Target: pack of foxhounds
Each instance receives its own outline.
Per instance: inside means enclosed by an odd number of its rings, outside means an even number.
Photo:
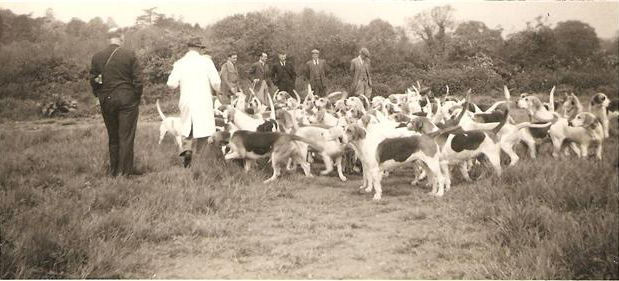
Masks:
[[[359,188],[369,193],[374,190],[374,200],[380,200],[382,193],[381,179],[398,167],[409,166],[413,172],[411,185],[425,179],[431,187],[430,195],[440,197],[451,188],[450,166],[456,167],[465,181],[471,181],[468,170],[478,161],[489,163],[499,177],[502,171],[500,156],[502,151],[509,156],[509,166],[514,166],[520,159],[514,150],[517,144],[523,143],[532,159],[536,157],[536,145],[552,142],[552,157],[570,156],[588,157],[590,149],[595,151],[595,158],[602,160],[603,141],[609,137],[609,121],[619,117],[619,100],[610,101],[604,93],[598,93],[591,98],[586,111],[575,94],[566,94],[563,102],[557,102],[554,97],[555,87],[550,91],[548,103],[536,95],[521,93],[514,105],[527,111],[529,122],[516,123],[510,115],[512,101],[509,88],[503,88],[505,98],[491,105],[477,104],[470,101],[470,90],[459,97],[449,93],[449,86],[441,99],[424,90],[418,82],[402,94],[393,94],[387,97],[375,96],[371,100],[362,96],[348,96],[346,92],[334,92],[325,97],[314,96],[310,86],[303,100],[296,91],[290,93],[279,91],[267,96],[268,102],[264,105],[252,91],[247,96],[240,91],[228,106],[215,100],[215,109],[218,131],[212,138],[221,146],[226,160],[242,159],[248,172],[258,159],[269,158],[274,174],[264,182],[276,180],[282,173],[282,167],[292,172],[299,165],[307,177],[312,177],[311,168],[314,158],[320,157],[324,166],[321,175],[332,173],[335,164],[339,180],[346,181],[345,171],[362,171],[363,183]],[[167,131],[179,139],[177,126],[181,122],[173,117],[166,117],[156,103],[162,120],[160,131],[160,142]]]

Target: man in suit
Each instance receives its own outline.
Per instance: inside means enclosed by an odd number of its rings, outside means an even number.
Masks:
[[[306,62],[304,71],[304,75],[308,80],[314,94],[321,97],[325,96],[326,92],[326,75],[327,67],[325,59],[319,59],[319,50],[315,49],[311,51],[312,55],[312,59]]]
[[[180,86],[180,94],[179,105],[181,113],[182,133],[182,148],[179,155],[183,158],[183,163],[184,167],[190,166],[194,151],[197,155],[207,144],[208,138],[216,132],[215,123],[212,90],[219,93],[221,80],[213,62],[210,56],[199,54],[206,47],[201,42],[200,38],[195,37],[190,39],[187,43],[188,52],[180,59],[174,63],[172,71],[167,81],[167,86],[171,89],[175,89]]]
[[[351,60],[350,73],[353,75],[352,80],[351,91],[357,96],[363,95],[370,99],[371,99],[372,89],[372,84],[370,72],[370,55],[369,51],[365,48],[361,48],[359,52],[359,56]]]
[[[230,53],[226,62],[222,64],[220,72],[221,80],[221,91],[219,96],[223,104],[230,104],[230,101],[239,90],[238,81],[239,83],[239,77],[237,69],[235,65],[238,57],[236,53]]]
[[[258,61],[252,65],[248,73],[248,77],[252,82],[254,84],[249,86],[255,91],[257,97],[258,97],[264,105],[268,102],[264,93],[268,94],[268,88],[273,85],[269,77],[269,71],[268,66],[266,63],[268,56],[266,53],[261,53]]]
[[[121,46],[123,42],[124,36],[117,27],[107,31],[110,45],[93,56],[90,71],[91,76],[90,83],[94,94],[99,100],[103,118],[107,130],[110,162],[110,172],[111,176],[124,175],[139,175],[143,172],[134,169],[134,142],[139,112],[139,104],[143,89],[142,68],[134,52]]]
[[[295,85],[296,73],[293,64],[289,61],[286,60],[287,56],[284,51],[279,51],[279,61],[275,63],[272,67],[272,79],[273,83],[277,86],[280,91],[285,91],[292,95]]]

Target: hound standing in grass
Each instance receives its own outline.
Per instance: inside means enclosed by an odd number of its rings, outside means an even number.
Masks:
[[[604,135],[604,139],[609,137],[609,121],[608,114],[607,110],[610,104],[610,101],[607,96],[603,93],[598,93],[593,96],[590,102],[589,106],[589,110],[601,123]]]
[[[156,105],[159,114],[162,121],[159,128],[160,134],[158,144],[162,144],[161,143],[167,133],[173,136],[176,144],[178,145],[180,152],[182,152],[182,122],[180,117],[175,117],[165,116],[161,109],[159,104],[159,100],[157,98]]]

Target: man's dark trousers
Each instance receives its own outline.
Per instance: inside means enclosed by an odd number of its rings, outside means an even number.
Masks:
[[[114,176],[120,175],[130,175],[133,171],[133,167],[134,153],[133,149],[139,111],[139,100],[131,90],[123,89],[117,89],[108,94],[100,97],[100,101],[104,122],[106,126],[108,135],[111,174]]]

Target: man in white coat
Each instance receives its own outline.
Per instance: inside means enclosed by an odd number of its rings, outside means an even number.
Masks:
[[[221,80],[219,75],[211,58],[207,55],[201,55],[199,51],[205,47],[199,38],[193,38],[187,43],[188,51],[181,59],[174,63],[173,69],[168,79],[167,84],[170,89],[175,89],[180,86],[180,94],[179,107],[181,112],[182,134],[182,140],[183,144],[179,155],[183,158],[183,163],[184,167],[190,166],[192,155],[195,149],[196,156],[206,144],[209,137],[216,133],[215,124],[212,89],[219,93]]]

